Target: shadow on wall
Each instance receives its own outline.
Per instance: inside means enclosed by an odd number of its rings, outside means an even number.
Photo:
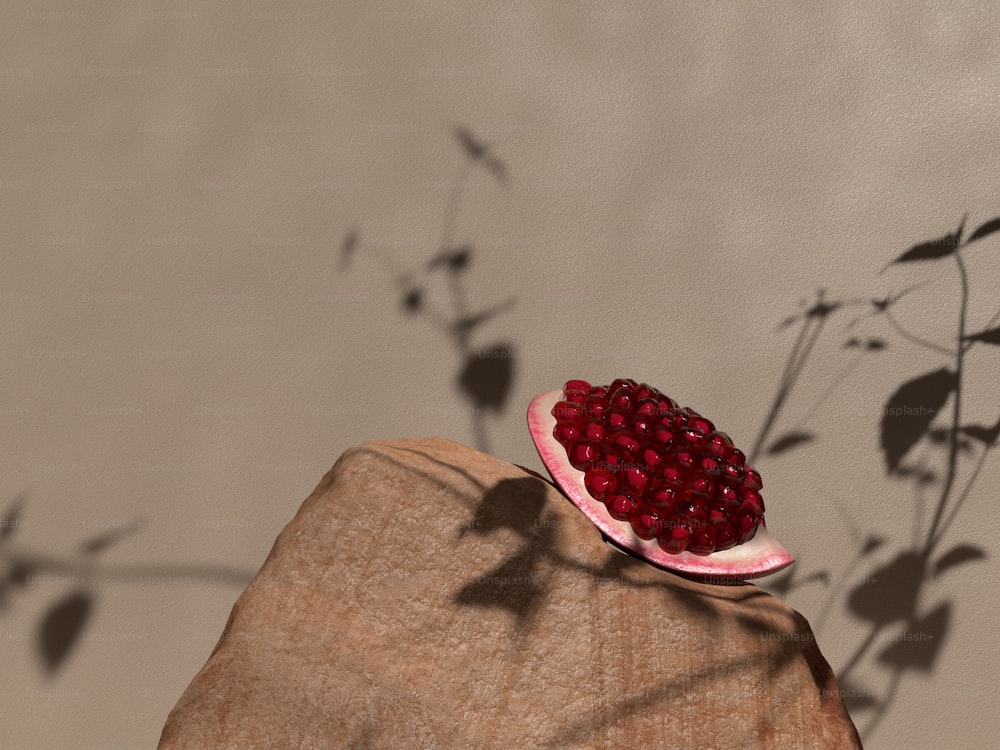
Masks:
[[[465,157],[453,184],[445,209],[440,239],[436,251],[422,267],[400,271],[403,266],[386,248],[363,244],[356,229],[348,232],[341,246],[341,272],[347,271],[354,257],[362,251],[376,258],[393,277],[400,294],[399,304],[403,314],[411,317],[422,316],[447,338],[461,360],[456,378],[457,387],[470,404],[475,445],[482,452],[490,453],[490,443],[485,421],[486,411],[503,412],[513,383],[515,350],[512,343],[501,339],[480,347],[473,344],[480,328],[513,307],[515,299],[510,298],[485,309],[470,310],[467,301],[467,276],[475,257],[474,247],[470,243],[456,242],[454,235],[462,199],[470,180],[477,171],[487,173],[500,184],[506,184],[507,172],[504,162],[494,154],[492,148],[476,138],[464,127],[456,127],[453,134]],[[443,304],[432,298],[427,290],[431,276],[445,275],[449,299]]]
[[[393,272],[400,290],[402,311],[408,316],[424,315],[449,339],[463,360],[456,378],[459,388],[472,405],[473,426],[478,447],[485,452],[490,448],[484,418],[486,411],[502,412],[512,385],[514,348],[508,341],[497,341],[480,348],[472,344],[478,329],[513,306],[513,298],[484,310],[467,309],[465,278],[475,256],[471,245],[454,243],[454,228],[464,191],[475,170],[483,170],[500,183],[506,183],[506,166],[492,151],[463,128],[456,128],[454,134],[465,157],[446,206],[439,250],[421,269],[400,273],[394,259],[378,253],[379,248],[366,248]],[[70,590],[50,605],[39,622],[33,638],[42,670],[51,677],[57,674],[78,645],[93,615],[100,587],[111,582],[138,584],[197,581],[245,588],[255,572],[225,566],[172,564],[105,565],[99,560],[104,551],[131,538],[145,527],[141,519],[105,530],[81,542],[72,554],[59,556],[18,549],[14,540],[23,519],[27,496],[24,492],[8,503],[0,522],[0,613],[8,609],[14,596],[40,583],[65,583]],[[446,274],[451,304],[443,313],[426,294],[424,286],[430,274]],[[363,247],[356,232],[350,232],[341,247],[341,271],[347,270],[355,253]]]
[[[970,377],[966,355],[974,347],[1000,345],[1000,311],[979,326],[971,326],[967,313],[970,301],[970,274],[963,254],[988,247],[989,243],[972,245],[1000,231],[1000,218],[989,220],[964,237],[964,219],[955,232],[912,246],[889,265],[934,261],[954,264],[960,285],[953,345],[936,343],[906,328],[894,315],[893,305],[918,287],[871,301],[831,301],[821,292],[802,314],[786,319],[781,326],[800,325],[769,413],[761,429],[752,455],[777,456],[819,438],[807,425],[819,406],[836,390],[863,356],[879,355],[889,348],[884,338],[852,336],[842,346],[855,353],[796,424],[774,438],[777,419],[831,317],[850,307],[868,309],[848,324],[849,329],[868,319],[881,320],[902,342],[940,355],[941,367],[913,376],[895,388],[885,404],[878,427],[880,446],[888,476],[913,487],[914,536],[888,562],[874,563],[875,554],[889,543],[876,529],[862,531],[851,518],[852,538],[861,540],[854,561],[840,574],[815,625],[819,631],[834,604],[846,591],[846,607],[852,616],[868,624],[868,633],[837,673],[846,705],[854,713],[869,717],[861,735],[868,741],[888,712],[907,673],[932,674],[949,635],[954,606],[950,599],[927,602],[929,584],[955,567],[986,558],[985,549],[970,541],[945,544],[945,535],[969,497],[986,460],[1000,437],[1000,420],[995,413],[974,417],[964,412],[963,393]],[[861,686],[856,675],[864,666],[888,670],[888,687],[881,696]],[[819,571],[797,582],[792,572],[767,587],[781,595],[811,581],[829,582],[829,572]],[[912,457],[918,445],[938,454],[937,466]],[[937,495],[930,522],[925,528],[924,494]]]
[[[100,562],[100,555],[113,546],[124,541],[145,528],[141,519],[103,531],[81,542],[71,555],[61,557],[17,549],[14,543],[15,531],[22,525],[27,496],[22,492],[9,503],[0,524],[0,560],[5,566],[0,583],[0,615],[9,607],[13,596],[41,583],[70,584],[70,591],[50,604],[37,626],[34,635],[35,649],[43,671],[50,677],[56,675],[79,644],[93,613],[99,588],[106,583],[159,584],[166,582],[205,582],[245,588],[255,572],[226,566],[187,564],[155,564],[107,565]]]

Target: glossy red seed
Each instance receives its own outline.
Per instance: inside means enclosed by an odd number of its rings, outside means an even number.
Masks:
[[[652,418],[643,417],[635,417],[632,422],[632,429],[637,436],[646,437],[651,433],[653,425]]]
[[[715,549],[718,551],[729,549],[737,545],[739,542],[730,524],[726,522],[715,525],[716,532]]]
[[[660,474],[661,481],[666,485],[676,489],[684,484],[684,475],[679,466],[673,465],[665,465]]]
[[[715,456],[723,458],[731,451],[733,447],[731,439],[725,433],[715,432],[710,435],[706,445],[706,449]]]
[[[568,421],[557,422],[552,434],[564,447],[569,443],[581,437],[581,433],[579,423]]]
[[[566,401],[561,401],[556,403],[552,410],[552,415],[559,421],[564,420],[579,421],[583,416],[582,405]]]
[[[649,445],[644,445],[639,448],[638,456],[642,463],[647,468],[649,472],[655,474],[658,470],[664,459],[663,455],[656,447]]]
[[[577,390],[586,392],[590,391],[592,387],[589,382],[581,379],[574,379],[566,382],[563,389],[564,391]]]
[[[612,442],[617,448],[630,454],[634,454],[638,452],[640,445],[638,441],[635,438],[628,434],[617,434],[614,438]]]
[[[710,477],[700,476],[696,476],[691,481],[689,486],[692,493],[697,496],[706,497],[710,496],[714,493],[715,487],[715,483]]]
[[[662,427],[653,430],[650,434],[651,439],[657,444],[664,448],[668,448],[673,445],[675,439],[674,434],[671,430]]]
[[[624,463],[622,454],[617,451],[608,449],[601,454],[600,462],[605,469],[614,473],[620,472]]]
[[[636,398],[641,399],[653,398],[660,395],[658,391],[654,388],[645,383],[641,383],[636,386],[635,390]]]
[[[699,500],[692,500],[688,501],[683,501],[675,507],[675,513],[679,514],[689,519],[696,521],[704,521],[707,517],[707,508],[704,502]]]
[[[750,540],[756,534],[757,524],[757,519],[750,513],[738,513],[731,521],[734,533],[740,544]]]
[[[612,390],[609,400],[611,407],[628,412],[632,410],[634,399],[634,392],[630,389],[625,387],[621,387],[613,391]]]
[[[678,407],[677,403],[672,398],[659,394],[657,398],[660,406],[660,413],[664,414],[675,411]]]
[[[608,392],[612,392],[622,387],[626,387],[633,391],[639,385],[635,380],[629,379],[615,379],[608,388]]]
[[[627,521],[636,503],[635,499],[625,494],[619,493],[612,496],[606,504],[609,514],[618,521]]]
[[[584,425],[583,436],[588,440],[599,442],[603,441],[605,438],[605,428],[602,422],[589,422]]]
[[[712,455],[703,455],[700,462],[700,470],[712,476],[717,476],[722,473],[724,465],[723,461],[719,457]]]
[[[572,403],[583,404],[588,394],[586,391],[574,390],[569,390],[564,392],[563,397],[564,401]]]
[[[691,553],[699,555],[708,555],[715,550],[716,534],[716,530],[714,526],[709,524],[701,524],[692,529],[691,536],[687,549]]]
[[[656,512],[649,508],[637,504],[628,518],[636,535],[645,540],[650,540],[656,538],[661,531],[662,526],[660,517]]]
[[[634,414],[638,417],[645,417],[650,419],[658,417],[659,405],[655,399],[647,398],[643,398],[636,401],[635,405]]]
[[[713,423],[709,420],[695,413],[688,421],[688,426],[701,431],[706,436],[715,430]]]
[[[624,470],[623,478],[626,485],[637,495],[641,494],[647,485],[649,477],[647,473],[641,469],[635,466],[631,466]]]
[[[743,487],[747,489],[758,490],[762,489],[762,480],[760,474],[755,470],[747,466],[745,477],[743,483]]]
[[[737,491],[732,486],[725,484],[718,484],[716,487],[716,497],[728,504],[730,504],[738,500]]]
[[[763,498],[756,490],[747,490],[742,493],[741,500],[740,511],[750,511],[759,516],[764,512]]]
[[[627,413],[618,409],[609,408],[605,412],[605,419],[607,427],[612,430],[619,430],[624,428],[628,425],[629,421]]]
[[[741,484],[745,476],[745,468],[743,465],[731,463],[726,463],[724,471],[724,475],[729,479],[740,484]]]
[[[614,474],[604,469],[592,468],[586,471],[584,475],[584,484],[589,494],[597,500],[603,502],[617,489],[618,481]]]
[[[599,454],[595,444],[582,439],[573,441],[569,446],[567,453],[570,463],[579,470],[584,471],[596,459]]]
[[[664,524],[665,527],[657,538],[657,541],[660,547],[669,553],[676,554],[686,550],[691,534],[689,526],[681,523],[672,523],[668,524]]]
[[[659,487],[648,493],[645,501],[654,509],[665,512],[672,512],[676,503],[677,496],[675,490],[668,487]]]
[[[704,446],[706,437],[704,432],[702,430],[695,428],[689,427],[684,429],[681,436],[686,445],[693,449],[698,450]]]
[[[685,448],[686,449],[678,450],[674,453],[674,459],[681,468],[690,470],[694,467],[697,457],[696,452]]]
[[[744,453],[738,449],[733,449],[727,454],[726,459],[730,464],[740,465],[744,465],[746,458]]]
[[[584,409],[585,413],[589,418],[596,419],[602,419],[608,406],[608,402],[606,396],[596,395],[592,393],[584,400]]]

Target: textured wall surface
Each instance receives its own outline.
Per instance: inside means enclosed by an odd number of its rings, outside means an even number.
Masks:
[[[962,239],[998,215],[999,11],[975,2],[805,5],[714,1],[606,3],[109,3],[9,2],[0,7],[0,369],[0,521],[1,748],[151,747],[177,698],[208,656],[239,594],[303,499],[345,449],[370,439],[439,435],[539,469],[522,414],[531,396],[573,377],[643,379],[702,412],[758,456],[770,527],[800,562],[764,584],[809,618],[869,748],[987,747],[1000,729],[989,687],[995,672],[999,532],[990,511],[1000,473],[995,458],[997,346],[957,336],[992,330],[1000,303],[1000,234],[986,234],[958,252],[946,239],[917,253],[940,258],[889,264],[915,245],[953,233],[967,214]]]

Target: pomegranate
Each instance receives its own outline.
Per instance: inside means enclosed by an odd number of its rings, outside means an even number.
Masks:
[[[584,380],[569,380],[562,389],[534,397],[528,409],[529,430],[542,460],[560,489],[615,545],[660,567],[705,579],[728,582],[767,575],[789,566],[795,560],[765,528],[761,475],[745,463],[745,457],[728,436],[692,409],[682,407],[653,387],[628,379],[618,379],[608,386],[592,386]]]

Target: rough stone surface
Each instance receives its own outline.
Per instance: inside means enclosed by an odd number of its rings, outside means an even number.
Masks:
[[[606,545],[593,525],[549,484],[504,461],[442,439],[370,442],[345,453],[283,530],[259,573],[237,601],[218,645],[167,719],[158,748],[357,748],[684,748],[860,748],[856,732],[840,700],[836,682],[803,616],[754,585],[715,585],[687,580],[635,560]]]

